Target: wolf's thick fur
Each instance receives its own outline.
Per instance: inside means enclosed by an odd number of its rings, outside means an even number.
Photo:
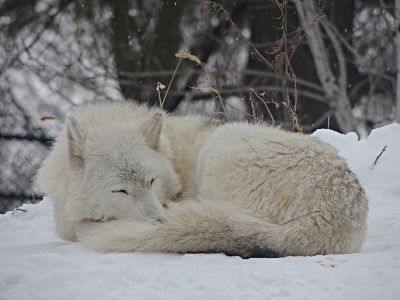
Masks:
[[[119,219],[152,220],[162,217],[164,210],[161,205],[166,201],[176,199],[182,191],[182,185],[172,162],[177,159],[171,149],[170,140],[161,133],[163,114],[160,110],[150,110],[142,106],[117,102],[92,105],[83,108],[73,115],[61,131],[50,154],[43,163],[38,175],[38,182],[43,190],[54,202],[54,217],[58,234],[68,240],[76,240],[75,225],[82,220],[98,220]],[[194,117],[192,123],[202,123],[202,119]],[[181,173],[187,173],[184,167],[179,167]],[[190,185],[185,189],[190,191]]]
[[[92,216],[101,202],[110,202],[111,193],[100,184],[94,182],[94,187],[106,193],[100,201],[87,202],[88,191],[74,185],[87,186],[82,177],[72,180],[76,173],[84,174],[88,163],[93,157],[81,155],[81,165],[74,170],[73,159],[66,157],[68,134],[62,134],[40,172],[39,180],[46,193],[55,200],[55,217],[59,232],[65,237],[75,237],[76,229],[80,240],[98,249],[109,251],[155,251],[180,253],[191,252],[221,252],[245,257],[264,256],[309,255],[336,253],[349,253],[359,250],[364,236],[366,225],[367,201],[357,180],[334,149],[313,137],[291,133],[267,126],[236,123],[219,126],[207,125],[208,120],[198,117],[165,117],[159,136],[159,147],[135,147],[136,139],[142,140],[144,127],[139,124],[152,124],[151,118],[159,118],[159,111],[125,104],[91,105],[73,117],[77,123],[74,127],[89,132],[84,120],[94,118],[105,127],[116,127],[112,132],[113,137],[123,136],[124,151],[136,164],[128,163],[130,169],[146,173],[146,165],[150,163],[148,152],[153,153],[163,164],[157,164],[178,178],[170,179],[157,175],[160,185],[166,187],[156,198],[162,204],[165,198],[174,199],[181,192],[183,201],[169,204],[169,209],[152,215],[149,211],[155,211],[148,198],[143,198],[142,194],[133,196],[144,205],[138,207],[130,206],[123,202],[106,203],[98,219]],[[103,156],[95,163],[100,172],[112,177],[112,164],[119,165],[115,157],[111,157],[110,164],[104,167],[100,160],[109,156]],[[116,118],[121,121],[120,127],[129,123],[135,134],[120,134],[121,129],[114,124]],[[116,141],[101,132],[93,140],[103,138],[110,148],[116,148]],[[145,218],[139,218],[134,213],[120,214],[124,210],[139,210]],[[158,219],[162,221],[143,222],[143,219]],[[104,222],[92,222],[99,219],[108,220]]]

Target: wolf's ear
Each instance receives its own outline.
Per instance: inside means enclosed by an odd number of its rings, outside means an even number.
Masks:
[[[77,122],[74,118],[70,118],[67,122],[66,128],[67,132],[68,153],[70,166],[74,170],[78,170],[83,168],[83,162],[84,150],[85,138],[83,133]]]
[[[150,148],[157,149],[159,145],[160,137],[162,128],[163,118],[164,118],[163,113],[159,112],[154,113],[149,119],[144,122],[143,127],[143,131],[146,141],[146,143]]]

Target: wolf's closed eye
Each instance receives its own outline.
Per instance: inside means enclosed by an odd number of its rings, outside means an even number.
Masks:
[[[122,189],[120,190],[114,190],[110,192],[115,193],[122,193],[127,195],[128,193],[126,190]]]

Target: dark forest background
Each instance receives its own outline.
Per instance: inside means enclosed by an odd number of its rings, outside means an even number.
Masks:
[[[0,5],[0,213],[12,209],[24,202],[34,202],[40,199],[40,193],[32,184],[36,170],[45,156],[60,126],[75,107],[86,102],[101,100],[111,101],[123,98],[151,105],[161,105],[165,110],[179,114],[203,113],[220,118],[255,121],[263,120],[296,131],[308,133],[320,128],[328,128],[341,132],[355,131],[364,138],[371,129],[394,121],[396,108],[396,36],[399,26],[395,16],[394,1],[378,0],[260,0],[207,2],[203,1],[111,0],[1,0]]]

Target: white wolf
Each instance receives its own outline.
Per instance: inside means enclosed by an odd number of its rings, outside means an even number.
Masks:
[[[162,205],[169,199],[175,199],[181,190],[180,181],[171,162],[172,155],[167,139],[159,139],[163,115],[160,111],[149,111],[144,107],[138,107],[120,103],[91,105],[80,110],[70,119],[61,131],[50,154],[43,163],[38,175],[38,182],[43,190],[54,202],[54,217],[58,233],[64,238],[70,240],[76,240],[75,224],[83,220],[102,220],[117,219],[154,220],[162,217],[163,211]]]
[[[40,181],[44,189],[56,202],[56,223],[58,211],[78,232],[79,239],[95,248],[107,251],[150,251],[184,253],[189,252],[222,252],[243,257],[328,254],[333,253],[348,253],[357,251],[361,246],[366,228],[367,200],[356,178],[348,169],[344,160],[339,157],[334,149],[312,137],[288,132],[263,125],[252,125],[245,123],[236,123],[214,126],[205,119],[193,117],[181,118],[168,116],[163,119],[158,110],[148,110],[138,106],[122,104],[101,104],[87,107],[70,122],[71,134],[62,134],[67,142],[61,145],[61,138],[39,174]],[[119,179],[114,173],[120,173],[124,179],[127,173],[140,173],[145,178],[156,178],[163,191],[151,199],[146,198],[133,187],[129,190],[127,202],[120,198],[114,202],[112,191],[116,189],[128,190],[136,181],[126,181],[122,188],[107,185],[108,178],[115,178],[116,184]],[[108,120],[97,134],[90,133],[89,124],[82,115]],[[67,169],[71,169],[69,180],[70,191],[58,192],[56,185]],[[50,159],[59,148],[66,154],[66,144],[70,144],[70,159],[66,156]],[[135,146],[152,131],[152,146]],[[164,203],[167,199],[178,200],[165,210],[153,203]],[[126,134],[121,129],[125,126],[132,127],[132,135]],[[75,167],[74,158],[71,154],[79,153],[79,163]],[[97,145],[99,139],[107,146],[108,152]],[[111,136],[102,132],[109,132],[108,126],[114,128]],[[57,198],[67,208],[57,207]],[[113,111],[124,111],[123,118]],[[127,159],[121,161],[121,150]],[[121,169],[122,161],[129,166]],[[156,166],[148,172],[148,165]],[[114,124],[123,121],[120,128]],[[92,222],[101,219],[108,220],[104,222]],[[95,151],[93,155],[85,155],[91,151]],[[101,178],[92,174],[102,174]],[[91,201],[92,194],[97,194]]]

